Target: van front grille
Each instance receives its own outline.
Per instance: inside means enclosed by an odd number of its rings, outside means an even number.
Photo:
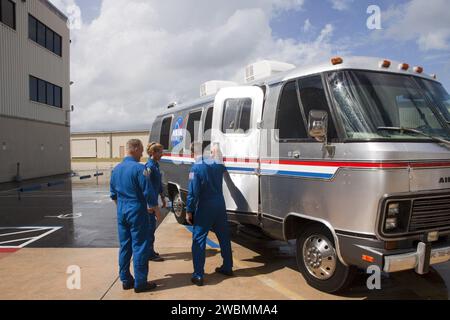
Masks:
[[[425,231],[450,229],[450,196],[444,196],[446,197],[432,198],[423,198],[414,200],[413,203],[412,215],[409,228],[409,232]]]

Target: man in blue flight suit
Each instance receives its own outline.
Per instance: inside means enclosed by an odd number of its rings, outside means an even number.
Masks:
[[[133,139],[127,142],[127,157],[118,165],[113,170],[110,183],[111,199],[115,201],[117,207],[118,229],[120,245],[119,257],[120,277],[125,291],[134,288],[136,293],[145,292],[157,288],[155,283],[147,282],[148,272],[149,236],[150,229],[148,215],[148,208],[159,212],[158,203],[145,169],[144,165],[139,163],[143,152],[143,146],[140,140]],[[130,272],[130,260],[133,255],[134,273],[134,279]]]
[[[196,157],[196,161],[191,170],[189,178],[189,191],[187,199],[187,219],[188,223],[193,224],[193,239],[192,248],[194,271],[191,281],[195,284],[199,286],[203,285],[206,243],[208,234],[211,229],[216,233],[221,249],[221,255],[223,259],[223,266],[216,268],[216,272],[229,276],[233,275],[232,266],[233,268],[232,254],[225,202],[222,189],[223,177],[226,169],[222,162],[218,157],[218,146],[213,146],[212,151],[212,158],[202,159],[201,154],[202,148],[202,144],[196,143],[192,143],[191,150]]]

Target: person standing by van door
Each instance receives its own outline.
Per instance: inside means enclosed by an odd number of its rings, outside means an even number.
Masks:
[[[147,152],[149,159],[146,164],[146,168],[148,176],[155,192],[155,196],[157,200],[160,195],[162,203],[162,208],[166,208],[166,203],[165,198],[163,193],[162,176],[160,171],[159,162],[162,157],[164,148],[161,144],[154,142],[147,145]],[[159,262],[165,261],[164,260],[159,253],[155,251],[154,247],[156,226],[158,221],[160,221],[161,217],[155,213],[149,215],[150,230],[149,247],[149,260]]]
[[[157,285],[151,282],[147,282],[148,270],[149,236],[150,228],[148,214],[149,216],[148,207],[159,212],[158,203],[155,193],[149,180],[144,165],[139,163],[143,152],[143,146],[140,140],[134,139],[127,142],[127,155],[122,162],[113,169],[110,182],[111,199],[116,203],[117,207],[118,230],[120,245],[119,256],[120,278],[122,282],[124,291],[134,288],[136,293],[145,292],[154,289]],[[133,255],[134,275],[134,279],[130,272],[130,260]]]
[[[194,272],[190,281],[199,286],[203,285],[206,243],[208,234],[211,229],[216,233],[221,249],[221,255],[223,259],[223,265],[215,270],[218,273],[228,276],[233,276],[232,266],[233,268],[232,253],[225,202],[222,189],[223,177],[226,169],[222,162],[218,158],[219,151],[217,146],[213,146],[212,151],[212,158],[201,159],[202,144],[198,143],[193,143],[191,147],[191,152],[195,156],[196,161],[190,173],[189,180],[189,191],[187,199],[187,219],[188,223],[193,224],[193,239],[192,248]]]

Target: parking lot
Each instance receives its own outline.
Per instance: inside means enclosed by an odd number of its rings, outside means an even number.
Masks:
[[[172,299],[176,300],[191,299],[275,300],[332,299],[449,299],[450,277],[450,263],[433,267],[429,274],[420,276],[411,271],[382,276],[381,290],[368,290],[366,286],[367,275],[361,272],[349,290],[339,295],[331,295],[320,292],[308,286],[297,270],[295,258],[295,245],[254,236],[241,227],[230,225],[235,266],[235,277],[227,278],[214,273],[214,269],[221,263],[218,241],[212,232],[208,241],[205,286],[197,287],[189,283],[192,270],[191,241],[191,230],[177,223],[173,215],[166,210],[156,233],[156,248],[164,258],[165,262],[150,262],[150,280],[158,283],[156,291],[137,295],[132,291],[123,291],[118,276],[118,246],[115,207],[109,196],[109,179],[112,163],[74,163],[74,170],[77,175],[32,181],[20,186],[14,184],[0,185],[0,299]],[[70,289],[67,283],[74,266],[80,269],[81,288]]]

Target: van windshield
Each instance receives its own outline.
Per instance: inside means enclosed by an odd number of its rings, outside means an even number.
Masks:
[[[377,72],[348,70],[332,72],[327,75],[333,99],[335,103],[338,117],[342,123],[349,140],[430,140],[426,137],[412,132],[379,129],[389,127],[398,127],[414,129],[432,136],[440,137],[446,140],[450,139],[450,131],[439,121],[433,108],[427,101],[424,93],[414,81],[411,76]]]
[[[433,102],[439,109],[439,110],[443,115],[447,122],[450,122],[450,96],[445,89],[442,84],[434,81],[423,79],[419,79],[420,84],[426,93]]]

